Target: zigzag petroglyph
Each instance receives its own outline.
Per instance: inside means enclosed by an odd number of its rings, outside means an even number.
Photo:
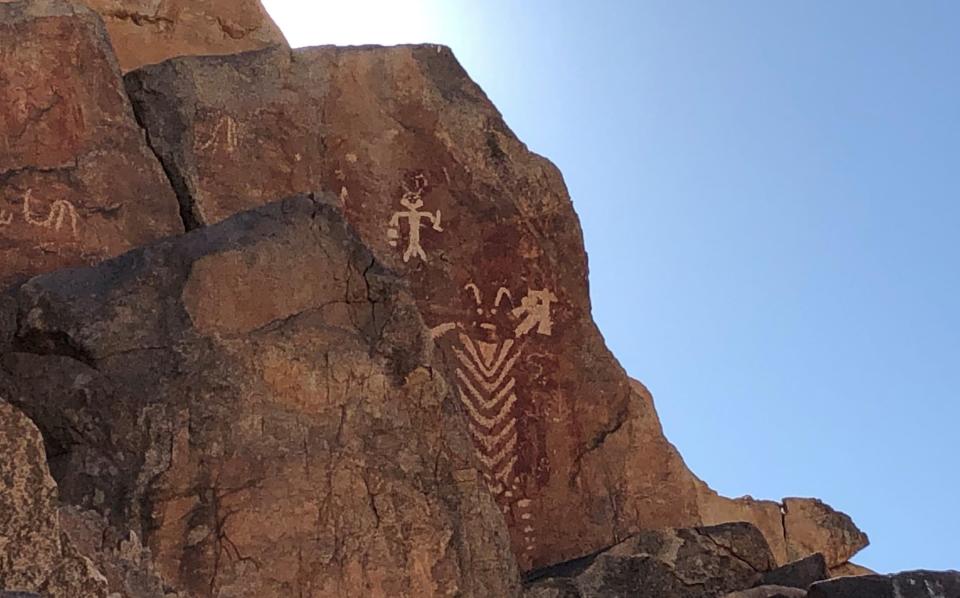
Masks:
[[[518,398],[516,392],[517,383],[513,370],[523,351],[524,338],[531,334],[550,336],[552,331],[551,305],[559,300],[549,289],[529,290],[519,306],[511,309],[501,305],[506,300],[513,304],[512,293],[505,287],[499,288],[492,306],[483,304],[481,289],[475,284],[470,282],[463,288],[472,293],[479,319],[472,328],[461,322],[446,322],[432,328],[432,335],[436,340],[456,330],[458,342],[449,347],[458,362],[455,371],[460,400],[468,416],[468,425],[486,484],[497,500],[505,514],[509,512],[522,526],[523,549],[528,552],[536,549],[536,536],[532,512],[533,504],[522,485],[517,469],[521,452],[517,449],[520,442],[517,417]],[[513,322],[504,328],[504,316]],[[503,340],[504,330],[513,337]],[[470,336],[478,332],[483,341]]]

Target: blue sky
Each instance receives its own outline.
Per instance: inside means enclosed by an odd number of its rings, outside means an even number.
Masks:
[[[552,159],[563,171],[582,222],[590,263],[594,314],[611,348],[629,372],[652,388],[666,432],[695,472],[724,494],[762,497],[817,496],[852,515],[873,542],[856,560],[883,572],[916,568],[960,569],[960,446],[960,47],[960,3],[945,0],[848,2],[747,0],[726,1],[412,0],[356,0],[334,6],[290,0],[265,0],[293,44],[434,42],[448,44],[531,149]]]

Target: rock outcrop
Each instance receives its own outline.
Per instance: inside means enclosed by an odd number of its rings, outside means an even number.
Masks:
[[[888,576],[872,575],[840,578],[815,584],[809,588],[808,598],[960,598],[960,572],[954,571],[945,572],[913,571]]]
[[[177,201],[157,159],[147,145],[126,96],[118,67],[100,19],[88,9],[57,0],[32,0],[0,4],[0,288],[14,280],[63,267],[94,263],[157,239],[183,231]]]
[[[643,532],[597,555],[567,565],[528,586],[525,598],[630,598],[638,596],[665,598],[715,598],[733,591],[751,587],[761,579],[762,574],[774,568],[775,562],[763,535],[749,523],[736,523],[711,527]]]
[[[814,499],[723,498],[694,476],[663,434],[650,392],[627,375],[607,349],[591,317],[585,252],[578,222],[558,169],[520,143],[484,94],[443,46],[289,49],[257,0],[223,2],[86,0],[91,9],[58,0],[0,1],[0,285],[0,302],[0,398],[0,436],[0,507],[0,588],[57,596],[140,598],[278,596],[519,596],[519,569],[541,576],[524,591],[539,598],[638,595],[677,597],[794,595],[826,576],[868,572],[848,561],[868,540],[849,518]],[[862,586],[815,584],[819,588],[895,587],[921,578],[867,578]],[[923,577],[948,589],[953,577]]]
[[[34,419],[45,433],[52,467],[66,503],[95,511],[116,527],[143,538],[165,583],[191,596],[510,596],[516,591],[517,575],[502,517],[481,485],[451,390],[434,357],[434,345],[403,283],[383,268],[358,241],[336,209],[324,201],[298,197],[245,213],[215,226],[138,250],[93,268],[62,271],[36,278],[11,290],[3,301],[0,390]]]
[[[374,254],[411,281],[411,291],[452,372],[487,481],[507,519],[521,566],[527,570],[580,556],[617,542],[642,529],[744,520],[755,522],[774,544],[778,563],[789,561],[779,504],[758,510],[716,497],[688,471],[678,453],[664,438],[649,393],[628,378],[606,348],[590,314],[586,261],[578,222],[558,170],[518,142],[494,107],[443,46],[388,48],[313,48],[290,52],[281,48],[228,57],[185,58],[135,71],[126,80],[136,110],[176,187],[189,226],[204,226],[283,195],[323,188],[338,192],[341,206]]]
[[[51,598],[106,598],[106,581],[89,560],[79,554],[61,528],[57,508],[57,487],[49,472],[40,431],[26,416],[5,401],[0,400],[0,507],[0,589],[40,593]]]
[[[258,0],[76,0],[99,14],[105,22],[121,68],[125,71],[184,55],[215,55],[236,53],[286,43],[285,38]],[[0,0],[1,4],[13,0]],[[29,0],[38,3],[45,0]]]
[[[805,589],[816,582],[831,578],[824,556],[819,552],[808,557],[780,567],[763,575],[761,581],[762,585],[787,587]]]

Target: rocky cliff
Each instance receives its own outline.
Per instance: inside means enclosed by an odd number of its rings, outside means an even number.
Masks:
[[[848,517],[813,499],[762,500],[722,498],[692,474],[663,435],[650,394],[620,368],[590,316],[586,256],[576,215],[558,169],[523,146],[445,46],[288,49],[257,2],[68,3],[58,0],[0,2],[0,283],[0,408],[0,451],[11,466],[0,492],[0,588],[57,595],[182,596],[712,596],[793,579],[793,590],[856,570],[850,559],[868,540]]]

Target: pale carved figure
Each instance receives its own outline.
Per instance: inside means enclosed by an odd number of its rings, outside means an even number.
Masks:
[[[32,197],[32,190],[27,190],[23,200],[23,217],[26,222],[34,226],[50,229],[59,232],[67,222],[74,237],[78,236],[78,216],[75,208],[72,203],[67,200],[60,199],[55,201],[51,204],[49,212],[45,218],[35,218],[33,215],[33,209],[31,205]]]
[[[387,235],[390,246],[397,246],[400,230],[400,221],[405,219],[408,223],[409,235],[408,245],[403,255],[403,261],[408,262],[414,255],[427,262],[427,256],[421,245],[421,226],[424,219],[429,221],[434,231],[443,232],[441,224],[441,211],[437,210],[435,214],[420,210],[424,205],[422,196],[427,184],[426,178],[422,175],[418,175],[415,180],[415,189],[411,190],[405,187],[405,192],[399,203],[407,210],[395,212],[390,220]]]
[[[0,210],[0,226],[6,226],[11,224],[13,220],[13,214],[7,212],[3,210]]]
[[[228,114],[220,118],[217,123],[206,142],[196,145],[197,151],[204,151],[217,144],[222,137],[224,142],[223,147],[228,153],[232,153],[237,150],[239,146],[240,126],[234,118]]]
[[[525,316],[515,330],[516,337],[523,336],[532,331],[535,327],[538,334],[549,336],[552,334],[552,321],[550,313],[551,304],[558,300],[555,294],[546,289],[541,290],[529,290],[527,296],[521,300],[521,306],[514,309],[511,313],[516,317]]]

